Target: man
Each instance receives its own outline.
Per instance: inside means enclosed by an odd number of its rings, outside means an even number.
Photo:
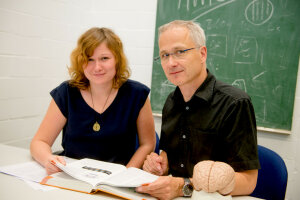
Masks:
[[[163,109],[162,125],[160,145],[161,151],[160,155],[153,153],[149,155],[143,165],[143,169],[160,176],[158,180],[146,186],[137,187],[138,192],[147,193],[160,199],[172,199],[178,196],[190,196],[192,192],[185,189],[193,175],[193,168],[199,162],[205,160],[221,161],[230,165],[235,170],[235,186],[230,195],[249,195],[255,189],[259,165],[257,150],[257,141],[256,124],[253,106],[248,95],[244,92],[230,85],[218,81],[206,68],[207,50],[205,43],[205,35],[203,29],[197,24],[191,21],[176,20],[160,27],[159,32],[159,53],[163,69],[169,81],[178,87],[168,96]],[[165,176],[170,174],[173,176]]]

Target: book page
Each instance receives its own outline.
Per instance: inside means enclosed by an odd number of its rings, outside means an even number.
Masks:
[[[94,187],[90,184],[86,182],[82,181],[71,176],[64,172],[59,172],[52,175],[50,176],[53,178],[49,178],[41,183],[49,186],[53,186],[61,188],[73,190],[83,192],[90,193],[93,191]]]
[[[31,162],[27,162],[18,164],[3,166],[0,167],[0,172],[15,176],[24,180],[27,180],[32,181],[38,183],[46,176],[47,176],[46,170],[41,165],[34,161],[29,161]]]
[[[1,173],[5,173],[10,175],[15,176],[24,180],[31,181],[38,183],[45,177],[47,176],[47,174],[45,168],[35,161],[29,161],[27,162],[21,163],[3,166],[0,166],[0,171]],[[64,157],[66,163],[70,163],[74,162],[74,159],[66,157]]]
[[[127,169],[125,166],[118,164],[100,161],[86,158],[72,163],[65,166],[59,163],[56,163],[57,168],[58,167],[66,173],[73,177],[82,181],[84,181],[91,184],[91,185],[95,186],[99,183],[105,180],[109,177],[114,175],[122,171]]]
[[[156,200],[158,199],[147,194],[145,194],[139,193],[135,191],[135,188],[116,187],[105,185],[100,185],[102,186],[98,189],[101,191],[105,192],[121,197],[132,200]],[[185,200],[189,200],[187,199],[182,199]]]
[[[102,182],[105,184],[118,187],[137,187],[142,185],[145,184],[154,182],[158,177],[158,176],[152,174],[137,168],[132,167],[120,172],[115,175],[110,177],[104,181]]]

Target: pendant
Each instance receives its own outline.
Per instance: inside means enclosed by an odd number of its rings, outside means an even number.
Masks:
[[[100,124],[96,121],[93,126],[93,130],[97,132],[100,130]]]

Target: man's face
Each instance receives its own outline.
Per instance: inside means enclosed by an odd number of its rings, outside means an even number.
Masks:
[[[200,47],[196,46],[194,42],[189,35],[188,29],[181,27],[173,27],[160,34],[159,41],[159,45],[161,61],[161,64],[166,75],[169,81],[175,85],[181,87],[189,86],[194,85],[199,85],[199,79],[203,70],[206,70],[205,61],[206,63],[206,47],[204,46]],[[196,48],[186,51],[179,55],[177,52],[191,48]]]

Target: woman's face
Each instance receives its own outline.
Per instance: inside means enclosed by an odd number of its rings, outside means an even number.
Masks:
[[[102,42],[98,47],[96,47],[94,51],[92,56],[88,58],[88,62],[87,65],[83,66],[84,73],[86,77],[90,82],[90,84],[99,85],[101,85],[109,83],[111,84],[114,77],[116,73],[116,62],[115,58],[113,54],[108,47],[107,48],[106,42]]]

